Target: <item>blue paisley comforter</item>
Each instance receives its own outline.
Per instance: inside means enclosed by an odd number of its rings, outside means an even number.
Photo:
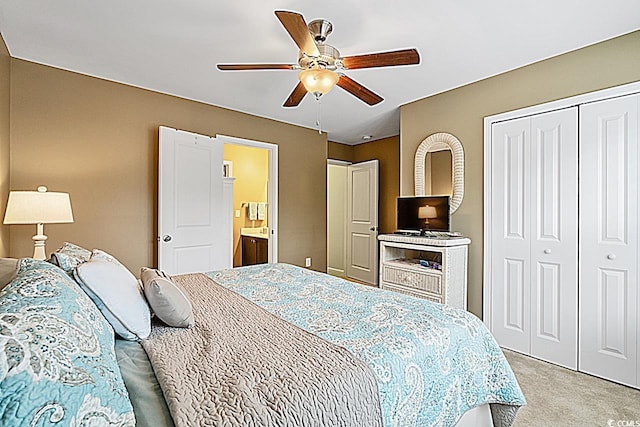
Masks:
[[[354,283],[313,271],[285,264],[266,264],[208,273],[211,278],[222,286],[234,291],[270,312],[311,333],[345,348],[369,364],[376,375],[385,426],[453,426],[465,411],[485,403],[502,404],[495,406],[506,410],[507,414],[499,414],[492,410],[496,425],[496,416],[507,418],[514,416],[517,407],[526,403],[512,371],[493,337],[479,319],[466,311],[393,292]]]

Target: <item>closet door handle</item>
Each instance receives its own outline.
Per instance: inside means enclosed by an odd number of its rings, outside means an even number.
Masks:
[[[607,257],[607,259],[612,260],[616,259],[616,255],[614,254],[608,254]]]
[[[172,240],[172,236],[168,235],[164,235],[166,236],[163,236],[163,241],[166,242],[170,242]]]
[[[551,249],[545,249],[543,252],[546,254],[551,254],[552,250],[551,252]]]

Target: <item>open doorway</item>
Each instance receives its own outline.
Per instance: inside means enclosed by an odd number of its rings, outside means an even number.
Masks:
[[[268,143],[220,135],[216,135],[223,143],[223,155],[225,175],[233,180],[233,267],[278,261],[277,246],[277,225],[278,221],[277,206],[277,145]]]
[[[347,167],[351,162],[329,159],[327,167],[327,273],[335,276],[342,277],[346,277],[346,240],[347,232],[346,228],[347,206]]]
[[[371,284],[378,283],[378,236],[379,164],[378,159],[354,164],[341,161],[328,160],[327,171],[327,273]]]

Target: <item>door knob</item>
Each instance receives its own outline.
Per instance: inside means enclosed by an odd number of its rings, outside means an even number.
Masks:
[[[545,249],[544,252],[546,254],[551,254],[552,250],[551,252],[551,249]]]
[[[376,231],[377,229],[377,227],[370,227],[369,230],[372,231]]]
[[[169,235],[165,235],[164,237],[163,235],[163,241],[166,242],[170,242],[172,239],[173,238]]]
[[[607,257],[607,259],[612,260],[616,259],[616,255],[614,254],[608,254]]]

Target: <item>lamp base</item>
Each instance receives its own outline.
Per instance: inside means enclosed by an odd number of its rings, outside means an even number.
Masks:
[[[46,258],[45,243],[47,239],[47,236],[43,234],[43,224],[37,224],[37,234],[32,237],[34,244],[34,252],[33,259],[38,260],[45,260]]]

